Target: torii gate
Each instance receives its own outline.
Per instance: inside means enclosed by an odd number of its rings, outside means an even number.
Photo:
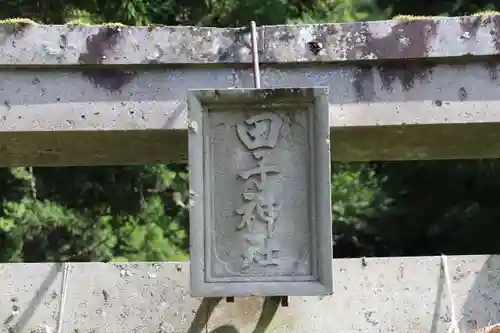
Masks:
[[[253,86],[250,30],[188,27],[129,27],[115,26],[89,27],[32,25],[15,22],[0,27],[0,61],[3,77],[0,94],[0,164],[7,166],[53,166],[185,162],[188,154],[188,129],[186,95],[189,89],[249,88]],[[267,26],[257,28],[262,87],[329,87],[328,103],[333,161],[401,160],[499,157],[500,153],[500,127],[498,62],[495,57],[500,53],[500,15],[470,17],[418,19],[342,24]],[[65,301],[61,303],[59,264],[7,264],[0,266],[0,279],[5,287],[0,290],[0,317],[5,319],[2,331],[36,332],[40,327],[58,329],[63,332],[200,332],[206,329],[221,332],[262,332],[270,319],[262,298],[249,298],[229,304],[213,299],[200,300],[189,296],[187,263],[98,264],[72,264]],[[441,260],[434,257],[419,258],[335,259],[336,286],[334,296],[293,299],[289,307],[279,309],[267,330],[274,332],[354,332],[371,330],[400,332],[413,331],[445,332],[449,324],[442,294]],[[471,329],[494,322],[500,295],[495,281],[488,277],[500,268],[499,257],[465,256],[451,259],[455,303],[463,308],[463,323]],[[263,303],[262,319],[258,321]]]

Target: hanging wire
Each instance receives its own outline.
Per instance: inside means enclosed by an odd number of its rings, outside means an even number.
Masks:
[[[253,71],[254,77],[254,84],[255,88],[260,89],[261,87],[260,77],[259,58],[257,40],[257,33],[256,22],[252,20],[250,24],[251,28],[251,32],[252,54]]]
[[[459,327],[458,322],[459,324],[459,320],[457,317],[456,309],[454,300],[454,296],[452,290],[452,280],[449,271],[447,256],[443,254],[441,256],[441,261],[448,293],[450,300],[451,319],[450,326],[447,333],[460,333]]]
[[[62,290],[61,294],[59,310],[59,314],[57,326],[57,333],[62,333],[62,329],[64,317],[64,313],[67,295],[68,284],[69,278],[70,264],[69,262],[65,262],[64,264],[63,262],[62,284]]]

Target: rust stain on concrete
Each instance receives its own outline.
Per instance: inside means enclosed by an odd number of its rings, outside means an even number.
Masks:
[[[483,21],[481,16],[475,16],[473,17],[464,17],[460,19],[460,27],[463,34],[468,34],[467,38],[476,38],[477,34],[478,31],[481,26]]]
[[[379,72],[382,83],[382,88],[388,91],[393,91],[393,85],[397,79],[400,83],[403,91],[409,91],[415,86],[415,82],[429,82],[433,72],[434,64],[416,63],[398,62],[400,63],[390,63],[382,65],[378,67]]]
[[[12,41],[12,47],[16,48],[16,45],[15,40],[23,37],[26,30],[30,28],[32,25],[27,23],[19,22],[21,23],[11,24],[1,24],[0,27],[0,45],[4,45],[6,42],[12,38],[14,38]]]
[[[498,78],[498,69],[497,67],[498,63],[492,61],[488,61],[484,63],[484,66],[488,72],[491,82],[495,82]]]
[[[353,60],[358,59],[357,54],[361,52],[361,58],[369,59],[390,58],[402,58],[406,59],[419,58],[428,55],[430,48],[430,44],[437,34],[438,20],[415,20],[417,21],[401,22],[391,27],[391,32],[385,36],[381,37],[374,37],[367,23],[360,23],[356,25],[349,25],[350,32],[354,37],[351,42],[348,42],[345,46],[348,51],[347,58]]]
[[[82,53],[79,58],[79,63],[89,65],[101,65],[106,59],[108,51],[112,51],[114,47],[118,44],[121,37],[121,28],[103,27],[95,34],[88,37],[86,41],[86,52]],[[90,69],[83,72],[84,76],[97,86],[112,92],[118,91],[124,86],[132,81],[136,74],[135,72],[124,71],[117,69],[104,69],[94,70]]]
[[[494,29],[490,30],[490,35],[492,36],[492,40],[494,47],[498,54],[499,51],[500,53],[500,17],[499,15],[495,15],[490,18],[492,23],[493,23],[493,28]]]
[[[392,90],[394,82],[398,79],[404,91],[412,89],[416,80],[427,80],[432,73],[432,66],[407,63],[407,59],[425,58],[431,50],[431,44],[437,35],[438,21],[430,19],[397,23],[391,27],[390,33],[382,37],[375,37],[369,28],[369,24],[365,23],[353,24],[347,26],[349,30],[341,33],[354,36],[347,40],[344,45],[347,60],[366,59],[405,59],[405,63],[399,63],[385,64],[378,67],[384,90]],[[356,91],[359,100],[364,101],[373,100],[373,71],[359,67],[353,81],[353,86]],[[367,87],[372,90],[367,91]]]
[[[357,100],[363,102],[369,102],[374,101],[376,94],[374,84],[374,71],[372,66],[367,65],[365,66],[359,66],[354,70],[353,79],[353,87],[355,91]]]

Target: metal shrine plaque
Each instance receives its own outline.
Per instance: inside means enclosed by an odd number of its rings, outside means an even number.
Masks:
[[[193,198],[190,213],[190,231],[191,295],[196,296],[214,297],[233,296],[298,296],[331,294],[333,290],[331,189],[328,96],[328,88],[280,88],[267,89],[196,90],[188,92],[190,184]]]

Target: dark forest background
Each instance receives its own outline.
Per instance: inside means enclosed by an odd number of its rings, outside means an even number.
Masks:
[[[87,261],[151,261],[184,260],[188,258],[188,215],[185,203],[188,192],[186,165],[157,165],[153,166],[40,168],[0,168],[0,262]],[[336,257],[453,254],[499,253],[500,247],[497,237],[500,230],[500,164],[495,160],[471,160],[466,161],[383,162],[335,164],[332,177],[335,251]],[[414,1],[404,0],[338,0],[334,1],[314,0],[70,0],[1,0],[0,5],[0,18],[29,18],[39,23],[58,24],[76,20],[86,23],[118,22],[129,25],[161,24],[166,25],[243,26],[254,20],[260,25],[269,24],[339,22],[386,19],[400,14],[456,16],[500,8],[500,1],[436,0]]]

